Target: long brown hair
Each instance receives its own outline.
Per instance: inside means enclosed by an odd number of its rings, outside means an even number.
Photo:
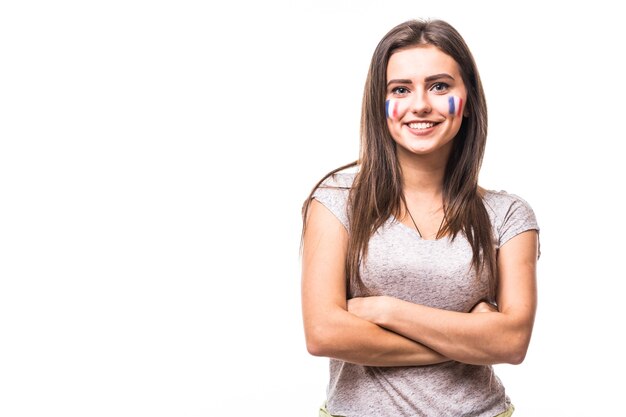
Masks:
[[[386,72],[390,56],[399,49],[426,44],[434,45],[455,60],[459,67],[467,92],[466,116],[454,140],[444,176],[443,190],[444,222],[436,238],[450,235],[453,240],[460,231],[466,237],[473,251],[472,264],[478,276],[484,271],[488,273],[490,296],[494,298],[497,281],[496,257],[490,220],[478,187],[478,176],[484,153],[487,133],[487,109],[483,88],[473,56],[460,34],[449,24],[440,20],[411,20],[394,27],[380,41],[373,54],[364,90],[361,119],[361,140],[359,160],[330,172],[316,185],[303,206],[303,236],[305,230],[308,208],[314,192],[326,178],[344,169],[358,164],[359,168],[349,193],[348,203],[349,235],[346,264],[346,270],[348,294],[369,294],[360,276],[360,265],[367,255],[369,238],[392,216],[401,216],[404,203],[401,172],[396,152],[396,145],[387,128],[384,104],[386,97]]]

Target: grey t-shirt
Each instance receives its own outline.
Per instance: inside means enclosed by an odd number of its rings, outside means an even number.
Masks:
[[[499,379],[491,366],[471,365],[453,361],[435,365],[408,367],[371,367],[330,359],[330,380],[327,391],[327,409],[332,415],[351,417],[397,417],[401,416],[440,417],[492,417],[505,411],[511,404]],[[424,240],[411,228],[392,217],[370,238],[368,254],[361,271],[362,280],[373,293],[391,296],[415,303],[453,311],[468,312],[474,305],[488,296],[488,282],[486,276],[477,277],[471,264],[472,249],[461,232],[455,239]],[[518,196],[504,192],[487,191],[483,199],[490,217],[494,236],[494,244],[498,248],[514,236],[526,230],[539,230],[534,214],[530,206]],[[355,174],[341,173],[330,178],[314,193],[314,197],[334,214],[349,231],[347,212],[347,197]]]

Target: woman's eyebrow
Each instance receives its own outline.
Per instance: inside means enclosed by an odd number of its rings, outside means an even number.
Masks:
[[[439,73],[441,74],[437,74],[429,76],[424,79],[426,83],[427,82],[430,82],[439,79],[446,78],[444,79],[449,79],[453,81],[456,80],[450,74],[444,73]]]
[[[391,85],[392,84],[412,84],[412,81],[409,79],[392,79],[387,82],[387,86]]]

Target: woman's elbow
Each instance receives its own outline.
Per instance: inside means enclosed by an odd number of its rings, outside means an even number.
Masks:
[[[506,348],[503,353],[504,353],[503,362],[508,364],[517,365],[521,364],[524,360],[526,356],[528,349],[530,341],[530,333],[524,332],[514,336],[508,340],[506,344]]]
[[[322,343],[316,339],[307,336],[306,339],[306,347],[309,354],[313,356],[324,356],[325,351]]]
[[[509,356],[505,362],[512,365],[517,365],[521,364],[524,360],[526,355],[526,351],[522,351],[520,350],[521,351],[512,352]]]
[[[320,357],[330,357],[330,347],[328,331],[325,330],[324,326],[316,325],[305,327],[305,333],[306,347],[309,354]]]

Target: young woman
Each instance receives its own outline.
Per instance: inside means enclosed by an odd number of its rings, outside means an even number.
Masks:
[[[536,306],[536,263],[538,256],[538,227],[531,207],[517,195],[481,189],[477,181],[486,141],[487,114],[483,88],[471,53],[459,33],[444,21],[407,21],[392,29],[378,44],[371,62],[363,97],[360,160],[329,173],[316,185],[303,207],[302,304],[307,348],[312,355],[330,357],[330,378],[325,405],[320,409],[320,416],[369,417],[427,416],[480,417],[510,416],[514,409],[491,365],[498,363],[521,364],[530,341]],[[355,166],[356,172],[344,171]]]

